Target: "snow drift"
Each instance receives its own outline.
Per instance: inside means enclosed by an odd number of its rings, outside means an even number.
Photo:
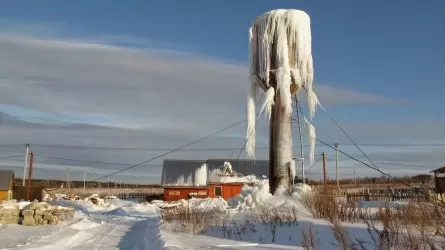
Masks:
[[[244,185],[241,192],[237,196],[233,198],[228,200],[228,204],[230,208],[240,210],[246,210],[261,207],[277,207],[282,205],[286,203],[295,206],[300,210],[306,212],[306,210],[301,203],[303,196],[311,194],[311,187],[305,184],[297,184],[292,187],[291,193],[284,193],[280,195],[274,195],[270,194],[269,189],[269,180],[263,180],[251,186],[247,185]]]

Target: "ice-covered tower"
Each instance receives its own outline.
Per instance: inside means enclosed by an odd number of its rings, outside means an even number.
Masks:
[[[255,107],[259,98],[258,89],[264,90],[262,108],[270,118],[270,182],[271,192],[274,193],[278,190],[288,189],[294,178],[291,169],[292,153],[292,135],[291,131],[292,111],[292,96],[297,95],[301,89],[306,89],[310,118],[314,116],[318,100],[312,88],[313,80],[313,64],[311,50],[311,41],[310,18],[304,11],[279,9],[266,12],[255,19],[249,30],[250,48],[250,69],[251,89],[248,96],[248,104],[247,153],[250,158],[255,158],[255,134],[256,112]],[[315,135],[314,128],[306,119],[310,148],[309,158],[312,162],[314,157]]]

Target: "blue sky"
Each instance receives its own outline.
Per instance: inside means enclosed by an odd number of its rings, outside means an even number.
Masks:
[[[0,63],[0,87],[0,111],[25,122],[39,123],[54,127],[54,123],[93,126],[111,126],[124,134],[108,144],[114,144],[126,138],[125,145],[152,148],[160,143],[137,142],[132,130],[138,129],[142,135],[156,131],[158,140],[173,131],[179,135],[200,136],[243,118],[247,86],[248,28],[256,16],[271,9],[292,8],[305,10],[311,17],[316,90],[330,113],[361,143],[425,143],[445,141],[441,127],[445,121],[444,104],[445,60],[444,1],[288,1],[199,1],[20,1],[3,2],[0,11],[0,49],[3,59]],[[76,143],[83,146],[104,144],[106,135],[100,140],[91,135],[80,138],[76,128],[68,131],[64,128],[42,127],[34,128],[41,137],[31,137],[29,130],[6,128],[11,138],[1,139],[0,144],[32,142],[37,143]],[[314,122],[319,135],[330,141],[342,139],[326,116],[319,112]],[[131,162],[147,159],[147,155],[117,157],[117,161],[124,158]],[[78,157],[88,157],[93,160],[102,157],[95,152],[79,152]],[[418,164],[439,165],[444,159],[427,162],[426,157]],[[166,147],[175,147],[191,138],[185,137],[175,143],[171,141]],[[244,132],[240,129],[229,133],[226,137],[237,137]],[[57,139],[48,134],[53,129],[58,131]],[[165,101],[170,98],[182,104]],[[434,148],[432,154],[445,148]],[[381,153],[375,148],[369,153]],[[226,144],[236,145],[237,141]]]
[[[281,1],[277,2],[267,1],[246,2],[242,3],[232,1],[158,1],[127,1],[123,2],[91,1],[62,2],[58,1],[41,1],[37,3],[12,1],[3,4],[0,13],[2,20],[24,25],[39,25],[52,27],[59,35],[78,38],[109,37],[108,43],[132,46],[146,46],[192,52],[230,62],[242,64],[246,64],[247,56],[247,29],[254,17],[270,9],[277,8],[296,8],[306,10],[312,18],[313,48],[317,82],[322,82],[334,86],[338,85],[363,91],[394,97],[402,98],[411,103],[410,108],[402,107],[394,107],[389,113],[379,106],[373,110],[377,115],[372,118],[395,120],[430,119],[445,119],[444,113],[440,110],[444,103],[441,96],[444,91],[445,74],[443,70],[445,54],[444,48],[445,34],[441,26],[445,21],[443,13],[445,5],[444,1],[378,1],[360,2],[352,1]],[[368,119],[357,111],[355,119]],[[339,113],[342,118],[349,118],[345,114]]]

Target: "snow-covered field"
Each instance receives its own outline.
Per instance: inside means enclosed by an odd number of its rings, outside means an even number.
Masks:
[[[154,249],[302,249],[306,242],[311,239],[317,242],[318,249],[338,249],[335,245],[337,241],[332,229],[332,224],[324,220],[313,218],[306,210],[300,201],[302,196],[309,191],[306,186],[296,186],[291,195],[272,196],[267,193],[268,189],[260,184],[256,187],[245,187],[240,195],[229,202],[219,199],[195,199],[173,203],[171,206],[180,206],[198,211],[198,216],[210,210],[218,212],[211,217],[222,217],[220,221],[212,219],[202,233],[193,235],[174,230],[175,224],[168,225],[166,221],[162,225],[161,207],[166,205],[160,201],[151,203],[139,203],[117,199],[100,199],[96,206],[89,200],[74,200],[56,199],[53,203],[64,206],[72,206],[77,210],[73,220],[54,226],[49,225],[30,227],[18,225],[0,226],[0,249]],[[351,236],[366,242],[365,247],[374,248],[368,227],[364,224],[342,223],[344,227]],[[265,217],[272,218],[277,214],[281,214],[279,218],[286,218],[282,221],[274,220],[266,222],[262,221]],[[360,205],[367,208],[382,204],[364,203]],[[372,232],[372,237],[379,238],[378,233]],[[312,233],[313,237],[308,236]]]

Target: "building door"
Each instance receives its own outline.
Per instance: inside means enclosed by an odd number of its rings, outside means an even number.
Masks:
[[[222,195],[222,187],[220,186],[215,186],[214,189],[215,193],[215,197],[221,197]]]

